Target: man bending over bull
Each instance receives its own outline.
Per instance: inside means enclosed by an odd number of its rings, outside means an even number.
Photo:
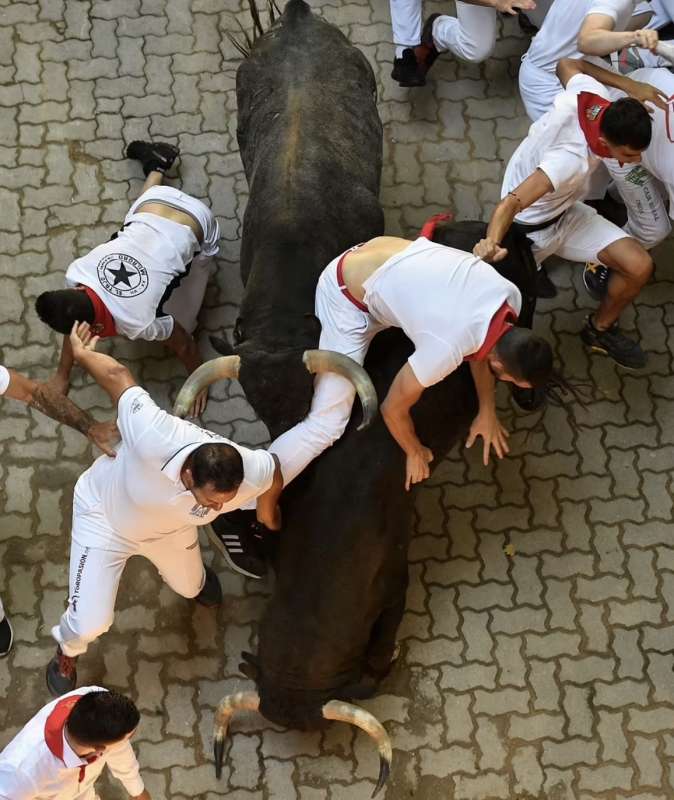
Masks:
[[[197,526],[209,523],[222,512],[232,511],[282,482],[275,457],[265,450],[250,450],[160,409],[127,369],[110,356],[93,351],[97,337],[91,338],[89,324],[74,325],[70,340],[74,360],[91,375],[110,396],[118,411],[117,424],[123,441],[115,459],[102,456],[78,479],[74,493],[68,608],[52,631],[59,648],[47,668],[47,685],[54,696],[73,690],[76,684],[76,660],[112,623],[118,586],[127,560],[133,555],[143,555],[153,563],[173,590],[208,607],[219,605],[223,594],[216,574],[202,563]]]
[[[178,148],[166,143],[150,143],[135,141],[127,147],[127,156],[141,162],[146,179],[141,195],[128,212],[121,230],[108,241],[71,263],[65,274],[67,289],[42,293],[36,300],[36,310],[41,319],[65,337],[57,380],[65,378],[61,390],[66,392],[73,361],[68,338],[75,321],[87,321],[96,335],[102,338],[118,335],[134,340],[163,341],[183,363],[189,374],[202,363],[197,346],[192,336],[209,275],[207,258],[218,253],[219,227],[211,211],[200,201],[174,188],[162,185],[165,173],[173,164],[179,153]],[[204,410],[207,396],[204,391],[196,399],[191,413],[196,416]]]
[[[422,236],[415,241],[392,237],[377,237],[344,253],[325,268],[317,284],[316,313],[322,325],[319,348],[342,352],[362,365],[372,338],[386,327],[401,327],[416,349],[396,376],[380,409],[391,434],[406,454],[405,490],[428,477],[432,453],[417,438],[410,411],[425,390],[443,379],[468,360],[476,386],[480,409],[470,429],[467,446],[471,446],[478,436],[484,437],[483,460],[487,465],[491,447],[500,459],[508,452],[507,435],[497,416],[495,405],[495,383],[498,378],[525,388],[546,386],[552,374],[552,352],[548,343],[527,329],[514,327],[522,302],[518,288],[483,261],[466,252],[435,243]],[[269,450],[279,458],[285,486],[315,458],[342,435],[351,414],[355,391],[352,382],[332,372],[316,376],[312,406],[306,418],[274,441]],[[257,500],[257,517],[270,529],[280,529],[279,486]]]

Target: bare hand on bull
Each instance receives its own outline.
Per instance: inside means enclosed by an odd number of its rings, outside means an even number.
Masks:
[[[406,472],[405,489],[409,492],[411,485],[422,481],[426,479],[430,476],[430,469],[429,465],[433,458],[433,452],[428,448],[420,444],[417,449],[407,453],[406,464]]]
[[[473,254],[477,257],[483,260],[491,263],[495,263],[504,259],[508,253],[507,249],[502,247],[496,240],[487,237],[480,240],[473,248]]]
[[[488,410],[479,412],[472,423],[466,443],[466,447],[470,448],[478,436],[483,436],[483,462],[485,466],[489,464],[490,449],[493,448],[498,458],[502,459],[509,451],[507,440],[509,433],[501,424],[495,411]]]
[[[197,394],[191,407],[189,413],[189,417],[194,418],[200,417],[205,410],[208,400],[208,386]]]
[[[87,432],[88,439],[102,451],[106,455],[113,458],[116,456],[114,448],[121,438],[115,420],[101,422],[94,422],[89,428]]]
[[[634,99],[638,100],[646,109],[650,114],[655,110],[646,103],[650,103],[668,113],[668,99],[666,94],[657,88],[647,83],[631,80],[630,81],[629,95]]]
[[[520,11],[534,10],[536,7],[534,0],[494,0],[493,5],[496,10],[502,13],[506,13],[511,15],[515,15]]]

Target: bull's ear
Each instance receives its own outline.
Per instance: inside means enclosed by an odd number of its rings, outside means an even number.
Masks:
[[[225,337],[221,337],[211,336],[209,338],[211,344],[216,351],[222,355],[228,356],[230,355],[234,355],[234,350],[232,346]]]

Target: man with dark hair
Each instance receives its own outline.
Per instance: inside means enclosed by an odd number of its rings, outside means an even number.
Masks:
[[[222,593],[216,573],[202,563],[197,525],[207,525],[221,513],[231,511],[260,496],[281,480],[276,458],[264,450],[251,450],[161,410],[125,367],[110,356],[95,352],[96,337],[92,337],[88,323],[73,327],[70,340],[74,359],[110,396],[118,411],[117,423],[123,441],[114,460],[102,456],[77,480],[74,495],[68,608],[51,632],[58,644],[57,653],[47,667],[47,684],[54,696],[72,690],[76,684],[76,658],[112,624],[117,590],[126,561],[133,555],[142,555],[149,559],[175,592],[209,607],[220,605]]]
[[[75,321],[88,322],[100,338],[120,335],[132,340],[162,341],[184,364],[189,374],[202,363],[196,342],[192,336],[210,272],[208,258],[218,253],[219,227],[210,209],[200,201],[172,187],[163,185],[164,175],[179,154],[178,148],[167,143],[134,141],[127,147],[127,157],[141,162],[146,178],[141,194],[126,216],[122,229],[106,242],[71,263],[65,272],[66,289],[45,292],[36,299],[36,310],[39,317],[54,330],[65,335],[57,379],[63,382],[62,391],[66,391],[73,362],[68,337]],[[199,415],[205,407],[207,393],[201,393],[194,403],[193,415]]]
[[[98,422],[87,412],[81,409],[68,398],[57,390],[52,382],[37,382],[0,364],[0,396],[22,402],[55,420],[83,433],[93,443],[108,455],[114,457],[114,445],[120,438],[114,422]],[[13,631],[0,599],[0,658],[5,657],[10,651],[13,641]]]
[[[132,800],[151,800],[140,776],[139,765],[129,741],[138,726],[140,715],[134,703],[122,694],[96,686],[83,687],[47,704],[25,725],[0,754],[0,800],[97,800],[95,784],[106,764],[112,773],[123,785]]]
[[[513,328],[521,307],[521,291],[489,265],[466,252],[430,241],[424,233],[414,241],[383,235],[355,247],[333,260],[320,275],[316,292],[316,312],[322,327],[319,347],[343,353],[362,364],[374,335],[387,327],[401,327],[416,349],[396,376],[380,409],[391,434],[406,454],[405,490],[428,477],[432,452],[419,441],[410,412],[426,388],[438,383],[460,366],[463,361],[468,361],[478,394],[479,410],[470,430],[466,446],[470,447],[479,435],[484,438],[483,461],[487,465],[491,447],[500,459],[508,452],[507,435],[496,414],[495,387],[497,378],[525,388],[544,387],[553,374],[551,346],[528,330]],[[269,448],[278,458],[286,485],[342,434],[350,418],[355,392],[352,382],[334,373],[322,373],[316,377],[311,408],[305,419],[276,439]],[[257,501],[257,518],[270,529],[280,528],[280,513],[277,502],[282,486]]]
[[[574,261],[598,262],[614,270],[606,294],[595,313],[588,317],[580,336],[589,350],[609,355],[616,363],[629,368],[642,368],[648,359],[639,344],[623,334],[618,327],[618,318],[623,309],[633,301],[652,274],[652,260],[643,245],[581,201],[586,195],[590,177],[603,158],[614,158],[623,163],[638,163],[651,138],[651,121],[648,110],[637,100],[630,97],[611,103],[600,80],[629,93],[663,102],[658,91],[583,61],[564,59],[558,64],[558,74],[567,90],[556,98],[554,108],[532,125],[527,136],[510,159],[503,180],[502,199],[493,212],[486,235],[474,248],[475,255],[488,261],[498,261],[507,254],[500,243],[513,222],[526,233],[531,242],[534,256],[539,265],[552,254]]]

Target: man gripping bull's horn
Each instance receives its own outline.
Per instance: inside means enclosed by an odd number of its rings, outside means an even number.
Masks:
[[[483,436],[485,465],[492,447],[500,459],[508,452],[507,435],[496,414],[494,392],[497,378],[527,388],[546,386],[553,374],[552,350],[547,342],[526,329],[514,327],[522,304],[519,289],[488,264],[466,252],[432,242],[423,236],[414,241],[393,237],[377,237],[342,254],[328,265],[317,282],[316,313],[322,325],[319,347],[348,355],[353,361],[362,364],[374,335],[388,327],[401,327],[414,344],[416,349],[394,380],[381,408],[385,424],[406,455],[405,489],[429,476],[432,453],[418,440],[410,412],[424,390],[451,374],[465,359],[469,361],[479,400],[479,412],[472,425],[466,446]],[[316,377],[311,409],[305,419],[276,439],[268,449],[279,458],[285,486],[296,477],[312,460],[341,436],[351,415],[355,389],[352,382],[333,372],[321,372]],[[280,529],[279,486],[257,500],[257,518],[270,529]]]

